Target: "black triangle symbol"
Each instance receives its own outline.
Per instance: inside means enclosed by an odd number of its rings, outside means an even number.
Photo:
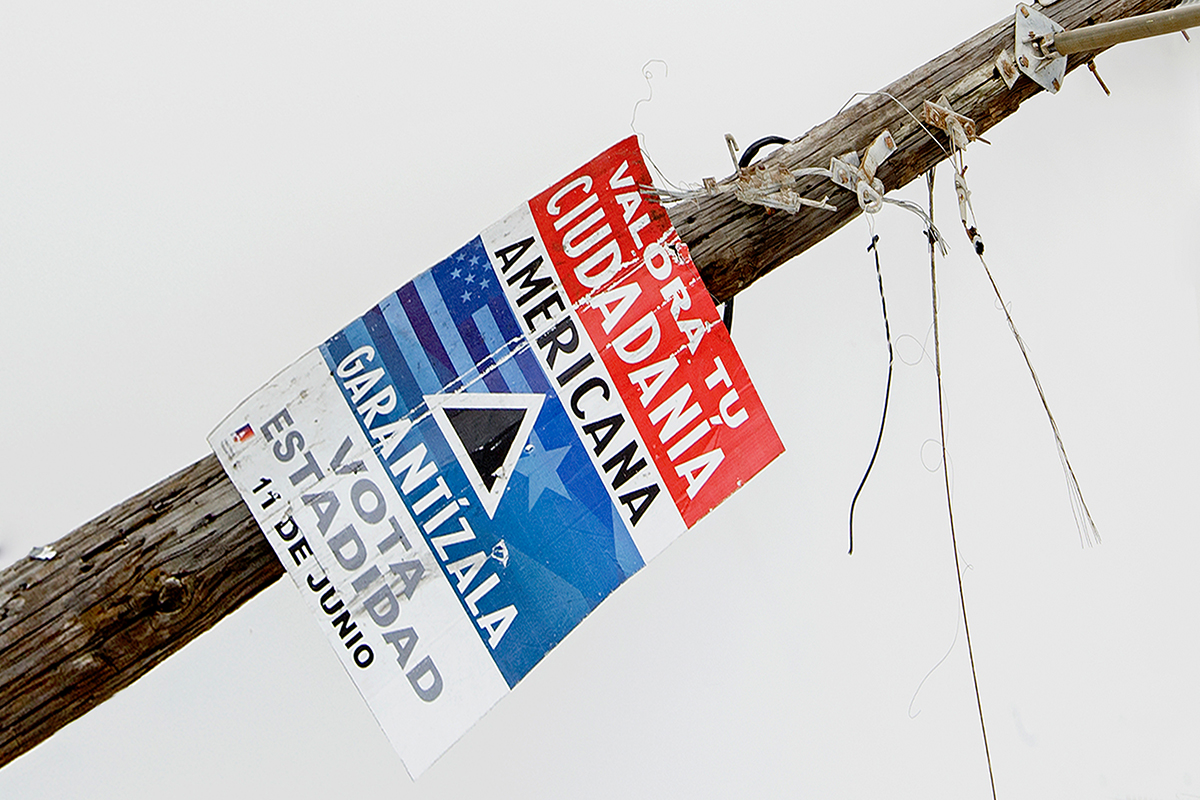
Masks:
[[[512,447],[527,410],[523,408],[449,408],[445,409],[445,415],[464,447],[487,491],[491,492],[498,478],[498,474]]]

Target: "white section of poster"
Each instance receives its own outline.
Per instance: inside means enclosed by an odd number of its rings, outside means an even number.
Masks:
[[[241,404],[209,437],[212,446],[325,633],[330,644],[414,779],[422,773],[509,690],[471,618],[467,615],[333,379],[320,352],[314,349]]]

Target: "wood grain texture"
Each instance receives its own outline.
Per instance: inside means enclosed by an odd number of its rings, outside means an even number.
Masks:
[[[0,573],[0,765],[5,764],[143,675],[283,575],[283,569],[214,456],[209,456],[119,505],[55,543],[57,555],[48,562],[26,558]],[[853,195],[814,178],[806,193],[817,198],[829,192],[838,212],[804,209],[796,216],[747,205],[727,196],[674,206],[670,215],[698,265],[704,281],[717,300],[725,300],[849,222],[860,213]],[[959,112],[974,118],[982,135],[1040,89],[1024,77],[1010,92],[993,70],[994,59],[1013,39],[1011,15],[884,89],[906,107],[919,110],[922,101],[946,94]],[[878,173],[887,189],[896,189],[921,175],[946,155],[896,102],[878,94],[854,105],[769,156],[791,167],[828,166],[831,156],[866,147],[884,127],[891,130],[900,147]],[[1179,0],[1057,0],[1051,13],[1068,28],[1174,7]],[[1070,58],[1071,69],[1087,62],[1085,54]]]
[[[936,100],[945,93],[956,111],[975,120],[979,136],[1017,110],[1022,102],[1042,90],[1024,75],[1010,91],[993,65],[1002,49],[1013,47],[1014,23],[1011,15],[773,152],[763,163],[779,162],[789,168],[828,167],[831,158],[851,150],[863,151],[884,128],[891,131],[899,148],[876,173],[888,191],[904,186],[947,157],[948,141],[941,131],[933,130],[941,148],[905,109],[919,115],[924,99]],[[795,215],[743,203],[728,195],[675,204],[670,210],[672,220],[689,249],[710,292],[717,301],[726,300],[850,222],[861,213],[854,195],[823,178],[808,178],[797,187],[807,196],[816,200],[828,194],[837,212],[804,207]],[[1175,7],[1179,0],[1057,0],[1047,12],[1067,29]],[[1068,71],[1085,64],[1095,53],[1083,53],[1069,57]],[[948,221],[942,227],[948,237],[957,226]]]
[[[45,561],[26,558],[0,573],[0,764],[6,763],[134,681],[281,576],[284,570],[216,458],[210,455],[94,519],[55,543],[56,556]]]

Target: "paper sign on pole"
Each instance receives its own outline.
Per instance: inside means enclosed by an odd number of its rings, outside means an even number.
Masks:
[[[210,443],[412,776],[424,771],[612,591],[784,449],[665,209],[638,191],[651,183],[635,138],[628,138],[523,205],[283,371],[235,410],[210,436]]]

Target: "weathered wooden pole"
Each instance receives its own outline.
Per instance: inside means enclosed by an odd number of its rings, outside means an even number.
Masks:
[[[1003,49],[1014,47],[1014,23],[1011,15],[802,135],[775,157],[789,169],[829,166],[830,158],[851,150],[863,151],[883,129],[891,130],[899,149],[882,165],[877,175],[889,191],[908,184],[947,156],[905,109],[919,116],[924,99],[935,101],[944,93],[958,113],[973,119],[980,135],[1017,110],[1020,104],[1042,89],[1023,75],[1011,90],[1000,77],[994,62]],[[719,300],[725,300],[834,232],[862,213],[852,192],[834,188],[826,179],[810,178],[806,195],[820,197],[828,192],[837,212],[804,207],[795,216],[740,202],[728,195],[676,207],[670,215],[690,251],[710,292]],[[1179,0],[1057,0],[1045,11],[1068,30],[1175,7]],[[1068,56],[1068,71],[1087,63],[1098,50]]]
[[[124,502],[59,540],[47,559],[26,558],[0,573],[0,765],[7,763],[132,682],[279,578],[284,571],[216,460],[211,455]],[[791,168],[828,166],[831,156],[865,148],[884,128],[890,129],[899,148],[877,173],[888,190],[906,185],[946,156],[906,111],[945,94],[958,112],[974,119],[981,134],[1012,113],[1040,88],[1023,77],[1010,91],[993,67],[997,55],[1012,44],[1014,27],[1011,15],[807,133],[769,158]],[[861,214],[854,195],[813,178],[808,195],[830,194],[837,212],[804,208],[794,215],[745,204],[727,195],[677,205],[670,214],[714,297],[724,301]],[[1175,7],[1179,0],[1057,0],[1048,12],[1067,29]],[[1071,55],[1068,70],[1087,62],[1093,53]]]

